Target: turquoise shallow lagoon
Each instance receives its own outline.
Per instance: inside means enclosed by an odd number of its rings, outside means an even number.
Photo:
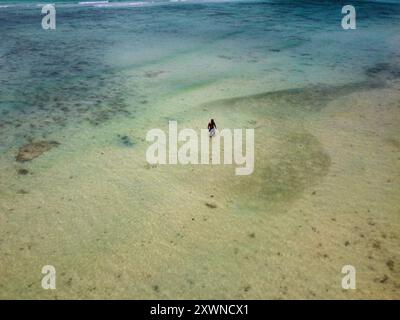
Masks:
[[[357,30],[341,29],[342,1],[216,1],[156,2],[112,1],[105,3],[80,4],[76,1],[56,1],[57,29],[49,32],[41,28],[41,7],[33,1],[1,1],[0,6],[0,262],[0,298],[91,298],[230,299],[399,298],[400,162],[400,4],[381,1],[352,1],[357,10]],[[212,116],[221,128],[255,128],[255,172],[249,177],[234,177],[232,166],[151,166],[146,163],[146,132],[153,128],[167,128],[169,120],[177,120],[180,128],[203,129]],[[50,149],[31,161],[19,162],[16,157],[21,147],[40,141],[58,141]],[[357,291],[346,291],[341,288],[341,267],[347,264],[354,265],[358,272]],[[40,287],[42,265],[53,264],[57,270],[57,290],[47,291]]]
[[[16,6],[1,8],[1,72],[0,111],[2,115],[0,131],[2,150],[14,144],[14,139],[20,143],[27,135],[40,136],[70,122],[87,121],[96,124],[117,114],[127,115],[151,109],[151,102],[193,87],[205,85],[225,79],[231,79],[257,82],[261,88],[254,88],[254,92],[276,90],[315,84],[341,84],[364,80],[366,70],[382,63],[397,63],[399,57],[396,39],[399,29],[399,6],[358,1],[359,30],[345,33],[340,27],[341,13],[339,4],[326,1],[316,1],[295,3],[288,1],[247,2],[143,3],[110,2],[105,8],[102,4],[80,5],[75,2],[63,2],[57,5],[57,31],[51,32],[42,31],[40,6],[28,1],[18,1]]]

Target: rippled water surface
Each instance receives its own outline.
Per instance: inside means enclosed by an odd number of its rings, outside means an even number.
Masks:
[[[357,29],[344,31],[341,26],[343,1],[253,1],[119,2],[80,4],[76,1],[56,1],[57,30],[42,30],[41,6],[31,1],[0,1],[0,251],[0,298],[227,298],[308,298],[399,298],[399,153],[400,5],[395,1],[351,1],[357,10]],[[201,129],[212,116],[220,128],[255,128],[255,171],[250,177],[235,177],[231,166],[151,166],[145,162],[146,132],[153,128],[166,128],[169,120],[177,120],[180,127]],[[341,267],[347,264],[355,265],[359,273],[358,290],[349,294],[340,288]],[[40,288],[41,267],[52,263],[57,269],[57,291],[48,292]],[[21,162],[18,154],[28,143],[47,151],[30,161]]]

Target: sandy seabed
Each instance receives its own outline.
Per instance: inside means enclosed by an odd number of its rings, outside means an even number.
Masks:
[[[95,127],[87,126],[70,133],[67,128],[51,136],[61,144],[27,163],[15,162],[18,145],[2,156],[0,164],[0,298],[43,299],[90,298],[162,299],[400,299],[400,293],[400,83],[396,79],[385,87],[360,85],[316,86],[240,96],[240,88],[234,98],[223,98],[219,84],[201,87],[166,98],[153,106],[149,112],[136,119],[120,118]],[[149,143],[145,141],[146,132],[153,127],[167,128],[168,120],[177,120],[180,128],[203,129],[211,114],[220,128],[255,128],[255,170],[251,176],[234,176],[234,165],[166,165],[152,166],[146,163],[145,153]],[[41,289],[41,267],[48,264],[55,266],[57,273],[57,290]],[[349,264],[356,268],[357,290],[343,290],[341,268]]]

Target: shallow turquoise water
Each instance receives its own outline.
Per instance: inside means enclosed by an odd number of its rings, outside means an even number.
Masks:
[[[57,3],[57,29],[53,31],[42,30],[40,7],[30,1],[6,1],[0,9],[0,151],[29,139],[41,137],[63,127],[80,122],[97,125],[117,115],[134,117],[151,108],[152,102],[195,86],[204,85],[223,79],[269,79],[264,91],[324,83],[337,84],[363,81],[368,70],[382,64],[397,65],[400,55],[396,36],[400,30],[400,5],[360,1],[352,3],[357,7],[358,29],[354,31],[345,31],[340,27],[342,3],[329,1],[202,2],[172,3],[167,2],[118,4],[114,6],[78,5],[77,1]],[[4,6],[12,2],[19,5]]]
[[[349,298],[338,283],[343,264],[356,264],[360,274],[360,287],[351,298],[398,298],[398,272],[389,268],[398,265],[399,144],[398,83],[400,76],[400,5],[355,0],[359,29],[347,32],[340,28],[342,1],[272,1],[254,2],[202,2],[83,6],[73,2],[57,4],[57,31],[42,31],[40,7],[34,4],[0,7],[0,252],[0,297],[9,298],[203,298]],[[179,127],[202,128],[211,114],[220,127],[236,128],[253,127],[257,130],[255,173],[248,177],[235,177],[230,166],[150,166],[145,160],[145,134],[149,129],[166,125],[168,120],[178,120]],[[19,147],[29,142],[42,139],[59,141],[60,145],[30,162],[16,162]],[[57,292],[45,292],[40,285],[42,266],[49,263],[57,267]]]

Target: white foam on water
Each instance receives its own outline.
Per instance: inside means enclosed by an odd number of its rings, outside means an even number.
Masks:
[[[137,6],[141,6],[150,5],[154,3],[152,2],[117,2],[113,3],[106,3],[102,4],[102,3],[93,5],[96,7],[122,7]]]
[[[77,4],[82,5],[95,5],[104,4],[108,4],[108,1],[83,1],[85,2],[80,2]]]

